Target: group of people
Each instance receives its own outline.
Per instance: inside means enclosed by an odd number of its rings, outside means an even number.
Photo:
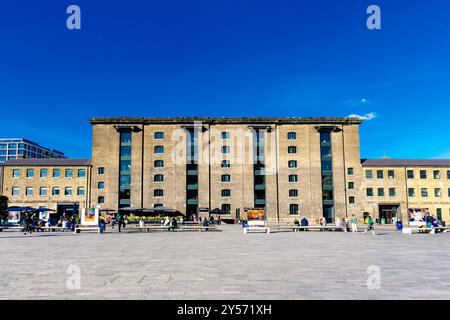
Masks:
[[[358,225],[358,220],[355,214],[354,213],[349,221],[347,218],[336,218],[336,227],[341,229],[344,232],[348,232],[349,226],[350,225],[351,232],[358,232],[357,223]],[[372,217],[369,214],[365,220],[365,223],[367,226],[363,234],[367,234],[367,232],[372,232],[375,236],[374,222]],[[309,222],[306,217],[303,217],[300,222],[296,219],[294,219],[294,225],[305,227],[309,226]],[[321,217],[318,221],[320,226],[327,226],[327,221],[325,217]],[[305,228],[303,229],[307,231],[309,229]]]

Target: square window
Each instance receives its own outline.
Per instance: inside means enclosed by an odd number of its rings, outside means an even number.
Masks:
[[[47,178],[48,176],[48,169],[44,168],[45,169],[40,169],[40,177],[43,178]]]
[[[52,195],[54,196],[58,196],[60,195],[60,191],[59,187],[53,187],[52,190]]]
[[[348,189],[352,190],[353,188],[354,190],[354,182],[348,182]]]
[[[347,170],[347,174],[351,176],[352,175],[354,175],[354,168],[348,168]]]
[[[231,166],[231,164],[229,160],[222,160],[221,165],[222,168],[230,168]]]
[[[78,178],[85,178],[86,176],[86,170],[84,169],[78,169]]]
[[[65,187],[65,190],[64,195],[67,196],[72,196],[72,187]]]
[[[410,179],[414,179],[414,171],[412,170],[407,170],[407,178]]]
[[[298,204],[291,204],[290,203],[289,208],[290,215],[298,215],[299,213],[299,208]]]
[[[378,196],[380,197],[384,197],[385,195],[384,188],[378,188],[377,191]]]
[[[13,168],[12,173],[13,178],[19,178],[20,176],[20,169],[14,169]]]
[[[289,146],[288,149],[288,153],[291,154],[296,154],[297,152],[297,148],[294,146]]]
[[[428,197],[428,189],[426,188],[422,188],[421,191],[421,196],[424,197]]]
[[[154,139],[157,140],[163,140],[164,138],[164,132],[155,132],[154,135]]]
[[[435,188],[434,193],[435,193],[435,197],[440,198],[442,195],[442,189],[440,188]]]
[[[230,197],[231,195],[231,190],[229,189],[225,189],[221,190],[221,196],[224,197]]]
[[[26,174],[27,178],[33,178],[34,176],[34,169],[27,169]]]
[[[415,197],[415,189],[413,188],[409,188],[408,191],[408,196],[411,197]]]
[[[388,177],[389,179],[393,179],[395,178],[395,174],[394,170],[388,170]]]
[[[373,188],[367,188],[366,191],[366,195],[369,197],[373,197]]]
[[[105,167],[99,167],[98,170],[98,174],[100,175],[104,175],[105,173]]]
[[[98,198],[98,202],[99,204],[103,204],[105,202],[105,198],[103,196],[99,196]]]
[[[33,188],[31,187],[27,187],[26,190],[26,196],[33,196]]]
[[[384,179],[384,174],[383,170],[377,170],[377,179]]]
[[[349,198],[349,202],[350,204],[354,204],[355,202],[355,197],[354,196],[350,196]]]
[[[103,181],[99,181],[98,184],[98,188],[99,190],[103,190],[105,187],[105,183]]]
[[[61,173],[60,169],[53,169],[53,178],[60,178],[61,174]]]
[[[389,188],[389,196],[391,197],[395,197],[396,195],[396,189],[394,188]]]
[[[12,190],[12,196],[19,196],[19,188],[17,187],[13,187]]]
[[[65,172],[65,177],[68,178],[72,178],[73,176],[73,170],[71,169],[66,169]]]
[[[426,170],[420,170],[420,179],[427,179],[427,174]]]
[[[39,191],[39,195],[42,196],[46,196],[47,194],[47,189],[45,187],[41,187]]]
[[[84,196],[85,194],[85,188],[83,187],[78,187],[77,190],[77,195],[80,196]]]
[[[288,132],[287,137],[288,140],[296,140],[296,132]]]
[[[226,140],[228,140],[230,137],[230,133],[228,132],[221,132],[221,139]]]
[[[372,170],[366,170],[366,179],[372,179],[373,175],[372,174]]]
[[[433,175],[434,179],[441,179],[441,174],[439,170],[435,170],[434,172],[433,170]]]
[[[230,146],[222,146],[222,152],[223,154],[227,154],[230,153]]]

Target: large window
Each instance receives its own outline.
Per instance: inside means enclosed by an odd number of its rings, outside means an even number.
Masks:
[[[289,182],[298,182],[298,175],[294,174],[290,175],[289,174],[288,180],[289,178]]]
[[[222,146],[222,152],[223,154],[227,154],[230,153],[230,146]]]
[[[439,170],[435,170],[434,172],[433,170],[433,175],[434,179],[441,179],[441,174]]]
[[[12,190],[12,196],[19,196],[19,191],[21,190],[17,187],[13,187]]]
[[[396,195],[396,189],[394,188],[389,188],[389,196],[391,197],[395,197]]]
[[[154,163],[154,167],[156,168],[160,168],[164,167],[164,161],[162,160],[155,160]]]
[[[296,154],[297,152],[297,147],[295,146],[289,146],[288,149],[288,153],[291,154]]]
[[[85,188],[83,187],[78,187],[77,190],[77,195],[80,196],[84,196],[85,194]]]
[[[12,177],[15,178],[19,178],[20,176],[20,169],[13,169],[12,172]]]
[[[164,132],[155,132],[154,135],[154,139],[157,140],[163,140],[164,138]]]
[[[298,204],[290,204],[289,207],[289,211],[290,215],[298,215],[299,213],[299,208]]]
[[[227,174],[225,174],[221,176],[221,182],[230,182],[231,180],[231,176]]]
[[[421,196],[424,197],[428,197],[428,189],[426,188],[421,188]]]
[[[86,176],[86,170],[84,169],[78,169],[78,178],[85,178]]]
[[[229,189],[222,189],[221,192],[221,196],[224,197],[230,197],[231,195],[231,190]]]
[[[66,196],[72,196],[73,192],[72,194],[72,187],[65,187],[64,194]]]
[[[154,192],[154,197],[163,197],[164,193],[163,189],[155,189]]]
[[[388,177],[389,179],[393,179],[395,178],[395,174],[394,170],[388,170]]]
[[[154,153],[159,154],[160,154],[164,153],[164,146],[155,146],[154,149]]]
[[[377,179],[382,179],[384,178],[384,174],[383,170],[377,170]]]
[[[34,176],[34,169],[28,169],[27,168],[26,173],[27,178],[33,178]]]
[[[427,171],[425,170],[420,170],[420,179],[427,179]]]
[[[65,172],[65,177],[68,178],[72,178],[73,176],[73,170],[71,169],[66,169]]]
[[[164,176],[162,174],[158,174],[154,176],[154,182],[163,182],[164,180]]]
[[[297,161],[295,160],[290,160],[288,163],[288,167],[291,168],[297,168]]]
[[[222,204],[221,207],[222,212],[225,214],[229,214],[231,211],[231,205],[229,204]]]
[[[221,165],[222,168],[230,168],[231,166],[231,164],[229,160],[222,160]]]
[[[129,207],[131,204],[131,169],[132,161],[131,163],[132,134],[131,130],[127,130],[120,131],[120,151],[119,174],[119,207]],[[98,197],[98,203],[103,203],[99,200],[105,200]]]
[[[53,169],[53,178],[60,178],[61,174],[61,170],[59,169]]]
[[[296,133],[297,132],[288,132],[287,137],[288,140],[295,140],[297,136]]]
[[[298,190],[296,189],[290,189],[289,192],[289,197],[298,197]]]
[[[26,196],[33,196],[33,188],[31,187],[26,187]]]
[[[412,170],[407,170],[407,178],[410,179],[414,179],[414,171]]]

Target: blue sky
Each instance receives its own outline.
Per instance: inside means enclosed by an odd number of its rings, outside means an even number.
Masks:
[[[171,0],[157,1],[149,0],[107,1],[65,0],[4,1],[0,13],[0,137],[25,137],[46,146],[58,149],[73,157],[90,157],[91,129],[87,119],[97,116],[337,116],[375,114],[374,118],[361,126],[361,157],[430,158],[450,157],[450,142],[448,131],[450,112],[450,2],[445,0],[398,0],[394,1],[334,0]],[[79,4],[82,14],[82,30],[70,32],[66,27],[66,7],[71,4]],[[382,12],[382,30],[367,30],[366,25],[366,8],[371,4],[380,5]]]

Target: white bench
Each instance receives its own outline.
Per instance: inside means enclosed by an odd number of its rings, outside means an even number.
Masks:
[[[434,234],[435,232],[435,228],[428,228],[410,227],[405,227],[402,229],[402,233],[407,234],[423,233],[427,233]]]
[[[243,233],[246,234],[250,232],[255,232],[264,231],[265,233],[270,234],[270,228],[268,227],[264,227],[262,226],[258,227],[254,226],[256,227],[247,227],[243,228]]]
[[[74,234],[81,233],[81,231],[97,231],[95,232],[100,233],[100,227],[96,227],[94,226],[90,227],[89,225],[89,227],[87,226],[83,227],[79,226],[81,227],[77,227],[74,229],[74,233],[76,233]]]

